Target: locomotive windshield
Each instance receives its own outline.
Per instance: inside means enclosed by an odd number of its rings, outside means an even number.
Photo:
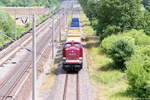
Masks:
[[[74,46],[78,48],[81,48],[81,44],[79,44],[75,43]]]
[[[67,48],[71,46],[71,44],[65,44],[65,48]]]
[[[82,47],[80,43],[67,43],[67,45],[66,43],[64,47],[67,48],[73,46],[77,48],[81,48]]]

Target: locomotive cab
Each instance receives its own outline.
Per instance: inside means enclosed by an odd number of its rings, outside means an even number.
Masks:
[[[63,48],[63,69],[66,71],[78,71],[82,69],[83,57],[83,47],[81,43],[79,42],[72,41],[70,42],[66,42]]]

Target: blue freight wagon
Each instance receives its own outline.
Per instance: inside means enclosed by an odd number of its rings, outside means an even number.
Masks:
[[[71,27],[78,27],[76,28],[80,27],[80,25],[79,18],[72,18],[71,25]]]

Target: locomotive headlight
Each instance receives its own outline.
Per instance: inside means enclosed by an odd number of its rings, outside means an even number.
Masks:
[[[63,57],[63,60],[66,60],[66,57]]]
[[[79,60],[82,60],[84,58],[80,57],[79,56]]]

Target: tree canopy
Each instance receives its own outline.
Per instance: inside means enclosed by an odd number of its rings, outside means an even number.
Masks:
[[[92,19],[96,17],[96,5],[97,1],[95,0],[79,0],[79,2],[80,2],[82,6],[84,11],[89,18],[90,19]]]
[[[110,35],[110,34],[116,32],[114,33],[125,31],[123,30],[137,29],[141,29],[143,25],[142,18],[143,18],[143,14],[141,10],[141,4],[140,0],[100,0],[97,5],[97,18],[100,24],[100,32],[105,34],[105,36]]]
[[[141,0],[79,0],[81,4],[84,11],[89,18],[89,19],[93,19],[93,18],[97,20],[98,24],[96,25],[97,35],[99,35],[101,39],[101,40],[108,36],[112,34],[121,32],[133,29],[137,29],[137,30],[141,29],[145,29],[147,33],[149,31],[147,27],[149,26],[148,19],[146,22],[145,18],[149,19],[148,18],[147,14],[143,14],[145,13],[142,9],[142,5]],[[148,1],[150,2],[149,0]]]

